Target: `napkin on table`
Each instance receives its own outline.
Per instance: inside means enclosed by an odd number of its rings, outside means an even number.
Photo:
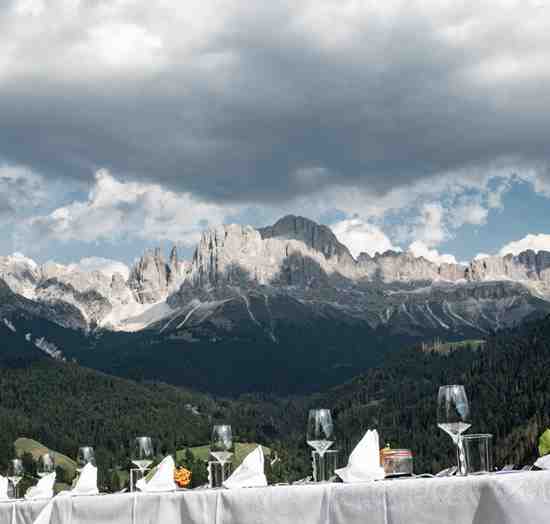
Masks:
[[[177,487],[174,478],[175,464],[171,454],[163,459],[161,463],[157,467],[152,478],[148,481],[141,479],[136,482],[136,487],[143,492],[155,492],[172,491],[178,488]]]
[[[535,463],[533,464],[538,468],[548,470],[550,469],[550,455],[544,455],[546,456],[539,457]]]
[[[56,474],[57,473],[53,472],[40,479],[36,485],[28,489],[25,495],[25,499],[44,499],[51,498],[55,495],[53,490],[56,479]]]
[[[87,463],[82,469],[75,486],[70,492],[62,492],[73,495],[95,495],[99,494],[97,486],[97,467],[90,463]]]
[[[77,495],[95,495],[99,494],[97,486],[97,467],[90,463],[88,463],[82,469],[74,488],[70,490],[60,492],[56,497],[67,497]],[[41,511],[33,524],[50,524],[54,502],[53,498]],[[51,475],[56,475],[52,473]]]
[[[384,469],[380,465],[380,457],[379,438],[377,430],[368,430],[351,454],[349,458],[347,467],[335,470],[335,472],[345,483],[360,482],[383,479],[385,476]]]
[[[248,454],[244,460],[228,479],[222,485],[227,488],[260,487],[267,486],[267,480],[264,471],[264,454],[261,446],[259,446],[254,450]]]
[[[7,478],[0,475],[0,501],[2,501],[9,500],[8,493],[9,482]]]

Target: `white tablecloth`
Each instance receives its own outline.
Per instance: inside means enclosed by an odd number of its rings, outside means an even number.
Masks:
[[[50,524],[301,524],[489,524],[541,524],[550,522],[550,472],[527,472],[513,474],[458,478],[390,480],[360,484],[330,484],[257,488],[230,490],[201,490],[156,494],[126,494],[83,497],[59,497],[55,499]],[[0,524],[32,524],[46,503],[42,501],[30,502],[0,502]]]

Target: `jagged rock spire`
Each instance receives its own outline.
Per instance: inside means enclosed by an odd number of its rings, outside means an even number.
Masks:
[[[131,271],[128,283],[135,295],[137,300],[142,303],[152,303],[157,301],[166,296],[168,285],[168,277],[170,270],[168,266],[165,262],[160,248],[155,248],[154,251],[147,249],[143,257],[141,257]]]

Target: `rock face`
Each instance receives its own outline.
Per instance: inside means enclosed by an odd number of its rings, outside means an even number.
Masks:
[[[9,287],[13,291],[27,298],[32,298],[34,294],[34,289],[41,277],[41,274],[38,265],[32,260],[21,255],[17,254],[13,256],[0,257],[0,276]]]
[[[249,226],[226,225],[204,233],[197,248],[184,286],[191,284],[197,287],[212,286],[239,286],[244,287],[262,285],[302,286],[311,285],[320,285],[327,280],[327,274],[332,273],[338,262],[336,257],[326,258],[323,254],[300,241],[289,238],[268,236],[264,239],[259,231]]]
[[[367,277],[371,280],[380,280],[385,283],[398,282],[425,281],[431,281],[439,279],[439,272],[437,266],[423,258],[417,258],[408,253],[398,253],[393,251],[389,251],[374,257],[368,267]]]
[[[546,284],[550,284],[550,252],[540,251],[536,253],[532,250],[527,250],[516,256],[511,255],[507,255],[503,257],[489,257],[472,261],[468,270],[468,280],[477,281],[501,279],[537,281]]]
[[[128,281],[128,285],[133,292],[136,299],[139,303],[146,304],[155,303],[167,297],[169,291],[174,288],[180,283],[185,274],[186,264],[178,260],[177,248],[174,246],[171,251],[168,264],[165,260],[159,247],[152,251],[148,249],[132,269]]]
[[[134,292],[137,300],[141,303],[153,303],[158,301],[166,295],[168,287],[169,267],[165,262],[159,248],[154,251],[147,250],[145,254],[137,263],[131,271],[129,279],[129,286]]]
[[[282,239],[292,239],[301,242],[311,249],[322,254],[328,260],[340,265],[353,264],[354,262],[353,258],[347,247],[340,243],[330,228],[326,226],[318,224],[306,218],[292,215],[287,215],[276,222],[274,225],[259,229],[260,234],[263,239],[277,238]]]

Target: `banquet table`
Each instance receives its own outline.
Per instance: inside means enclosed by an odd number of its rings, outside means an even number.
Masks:
[[[537,471],[465,477],[400,479],[354,484],[340,484],[332,483],[235,489],[193,490],[162,493],[130,493],[94,496],[55,497],[49,522],[53,524],[95,524],[102,523],[125,524],[390,524],[505,524],[512,523],[531,524],[548,523],[550,519],[550,472]],[[0,524],[32,524],[48,501],[12,501],[0,503]]]

